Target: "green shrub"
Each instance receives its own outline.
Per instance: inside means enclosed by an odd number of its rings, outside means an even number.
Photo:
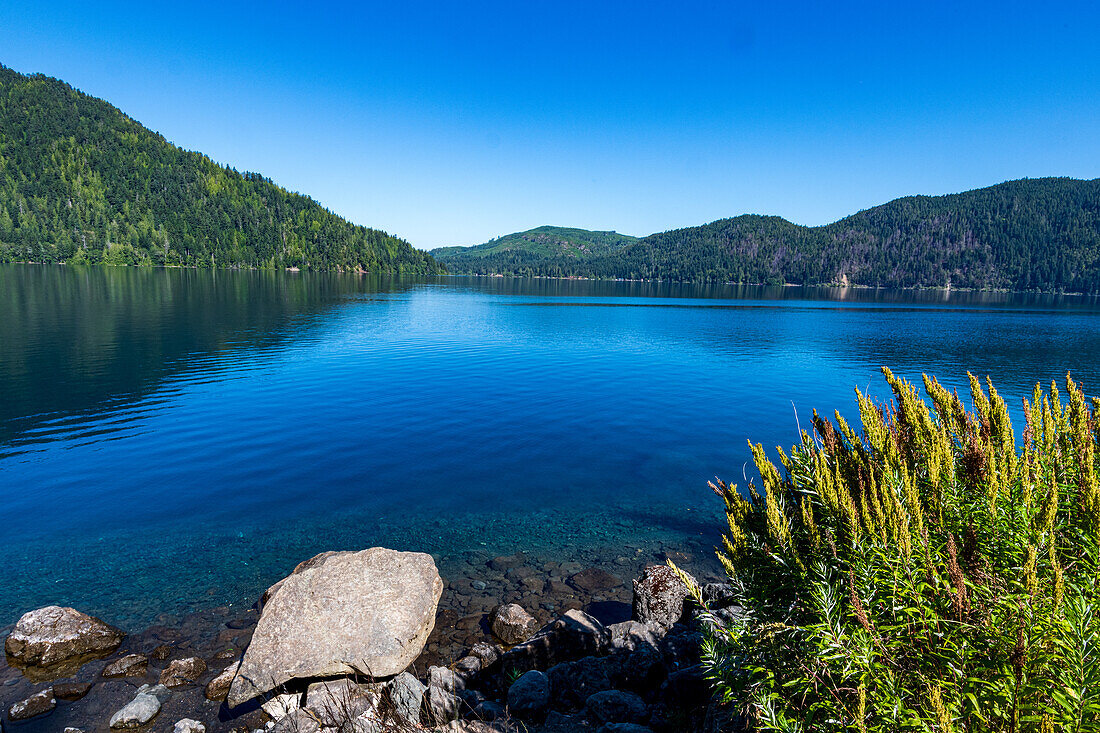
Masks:
[[[923,378],[930,406],[911,384],[882,369],[894,395],[890,404],[879,405],[856,390],[862,430],[856,433],[837,412],[834,423],[814,414],[813,428],[787,456],[780,450],[782,474],[758,445],[752,447],[762,486],[749,485],[748,500],[720,480],[710,485],[725,501],[728,526],[719,554],[744,609],[743,619],[709,612],[705,660],[721,702],[742,707],[758,729],[782,731],[1100,731],[1100,626],[1097,579],[1100,490],[1096,471],[1097,421],[1080,387],[1067,377],[1068,401],[1060,399],[1056,385],[1024,402],[1023,447],[1018,450],[1007,407],[994,388],[969,377],[973,412],[933,378]]]

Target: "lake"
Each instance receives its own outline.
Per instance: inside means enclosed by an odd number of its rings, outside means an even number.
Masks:
[[[474,547],[491,555],[523,549],[568,559],[626,547],[633,556],[684,545],[703,564],[721,529],[718,502],[705,484],[714,475],[742,484],[753,474],[746,441],[789,446],[814,409],[854,415],[854,386],[885,397],[881,364],[912,380],[928,371],[950,387],[966,388],[966,370],[990,376],[1015,412],[1036,381],[1062,380],[1068,370],[1088,387],[1100,382],[1100,302],[1085,297],[474,278],[405,279],[355,275],[0,265],[0,487],[4,500],[6,560],[0,568],[0,625],[48,602],[74,606],[127,628],[216,605],[252,603],[262,589],[319,550],[383,545],[433,552],[443,562]]]

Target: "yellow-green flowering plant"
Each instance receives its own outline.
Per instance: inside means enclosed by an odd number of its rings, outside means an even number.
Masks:
[[[759,444],[752,447],[762,486],[749,485],[746,497],[719,479],[710,485],[724,500],[728,526],[719,553],[745,613],[735,615],[706,612],[709,630],[704,656],[722,704],[739,706],[763,731],[1100,731],[1100,625],[1097,581],[1100,526],[1100,489],[1095,462],[1098,432],[1094,406],[1068,376],[1065,400],[1055,385],[1023,402],[1023,445],[1018,447],[1006,404],[990,383],[970,377],[971,410],[933,378],[924,377],[925,400],[911,384],[882,369],[894,395],[890,404],[878,404],[856,390],[861,425],[854,429],[837,412],[833,422],[814,414],[813,427],[776,467]]]

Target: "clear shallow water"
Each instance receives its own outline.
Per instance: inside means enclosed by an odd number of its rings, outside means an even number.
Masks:
[[[805,426],[812,408],[852,415],[854,385],[884,395],[880,364],[914,380],[925,370],[951,386],[965,387],[965,370],[990,375],[1013,407],[1037,380],[1062,379],[1067,370],[1091,386],[1100,372],[1100,306],[1094,298],[451,278],[423,281],[336,275],[0,266],[0,475],[7,557],[0,571],[0,625],[45,602],[74,605],[130,627],[150,622],[160,611],[179,612],[230,602],[251,602],[261,589],[317,550],[385,544],[449,555],[474,547],[503,552],[539,547],[566,556],[582,547],[717,539],[717,506],[704,482],[714,475],[741,482],[749,459],[746,440],[788,446],[796,437],[795,409]]]

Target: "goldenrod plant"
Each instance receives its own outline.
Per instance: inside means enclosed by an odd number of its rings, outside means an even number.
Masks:
[[[1093,400],[1067,375],[1064,399],[1055,384],[1023,401],[1022,446],[1018,446],[1007,406],[992,384],[970,376],[970,412],[958,395],[925,375],[926,401],[912,384],[882,369],[894,398],[884,405],[856,391],[861,426],[854,428],[836,412],[833,422],[814,414],[813,427],[788,454],[778,450],[782,469],[770,461],[761,445],[751,446],[762,485],[749,484],[747,498],[720,479],[710,485],[724,500],[728,526],[719,553],[743,612],[703,611],[709,626],[704,658],[721,702],[741,707],[760,731],[958,731],[1100,731],[1100,622],[1098,581],[1100,490],[1096,469],[1098,428]]]

